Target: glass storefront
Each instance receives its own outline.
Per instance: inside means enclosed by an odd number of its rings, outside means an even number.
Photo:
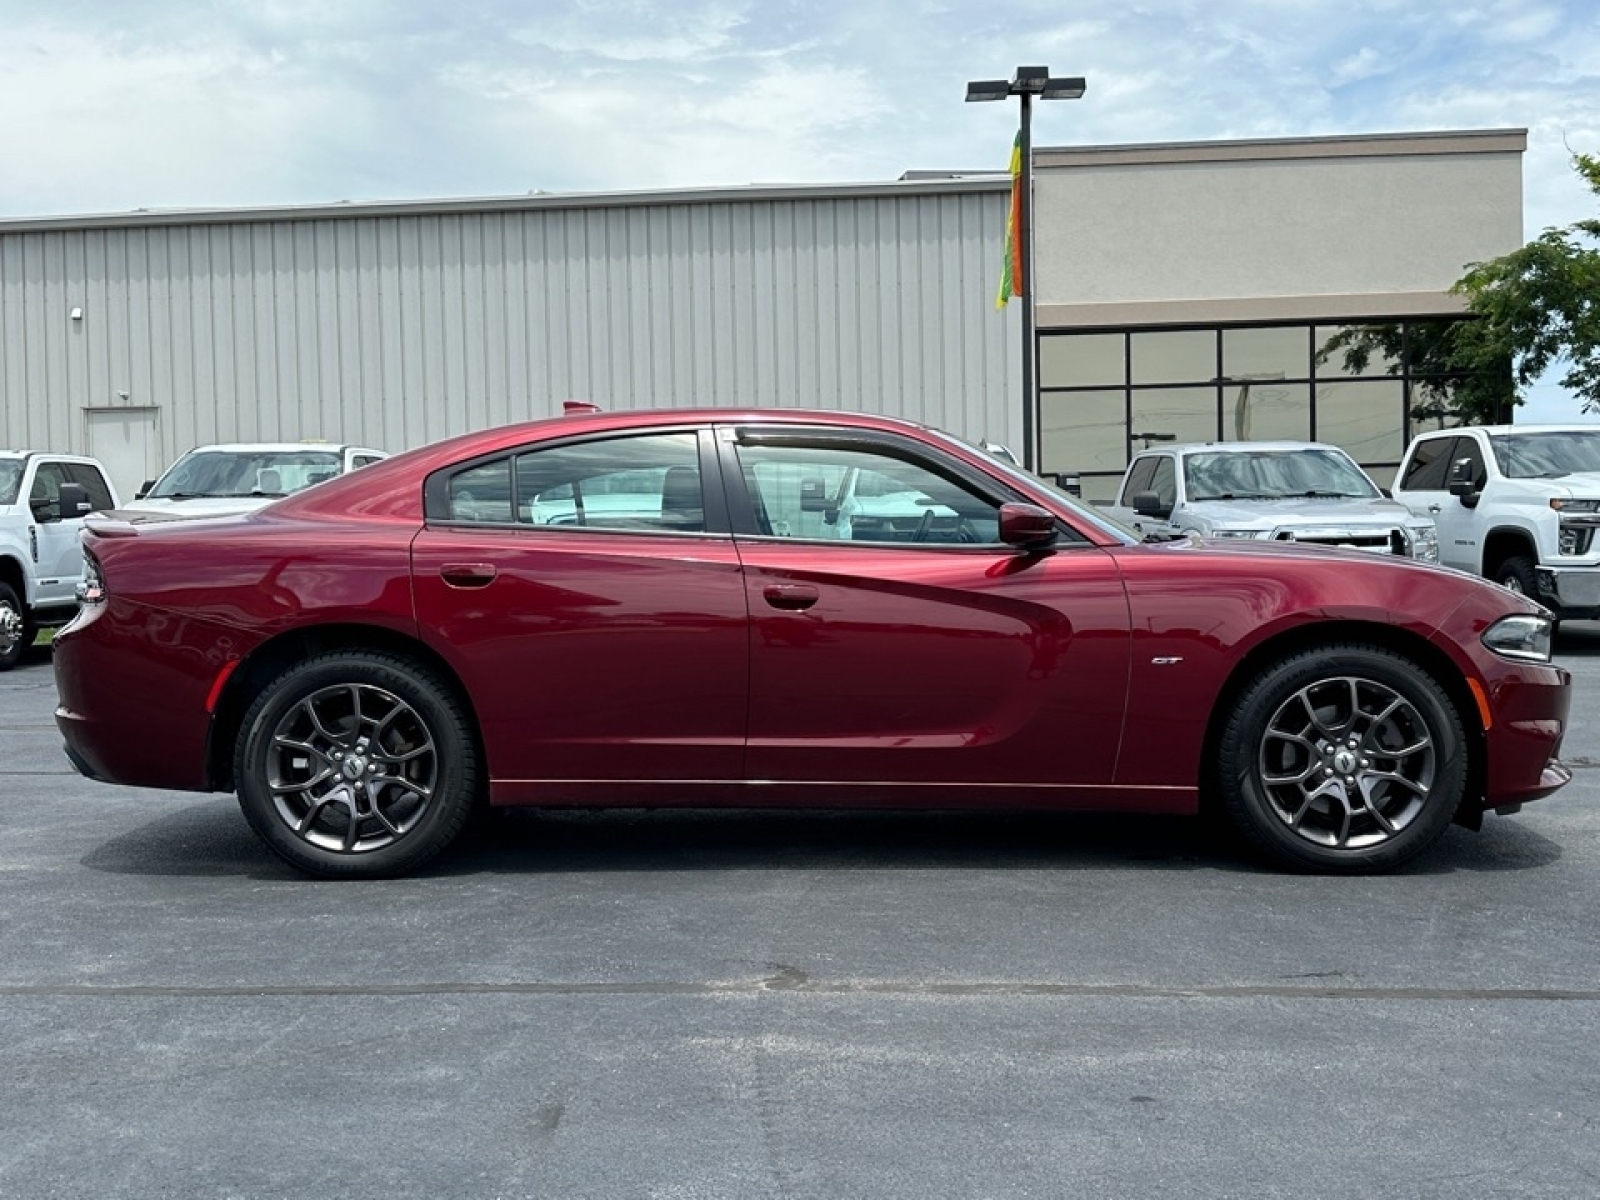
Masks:
[[[1432,356],[1453,323],[1452,319],[1338,324],[1308,323],[1150,330],[1044,331],[1039,334],[1040,470],[1042,474],[1077,473],[1086,499],[1109,500],[1131,455],[1151,445],[1216,440],[1318,440],[1343,447],[1381,483],[1390,479],[1412,433],[1439,427],[1452,380],[1441,376]]]

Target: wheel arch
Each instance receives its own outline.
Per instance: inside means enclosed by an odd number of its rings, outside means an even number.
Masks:
[[[19,559],[8,553],[0,553],[0,583],[9,584],[16,593],[20,602],[26,607],[29,605],[26,570]]]
[[[1456,822],[1477,828],[1481,821],[1481,804],[1486,776],[1487,749],[1476,700],[1461,668],[1443,651],[1419,633],[1392,625],[1358,619],[1304,624],[1269,637],[1249,651],[1232,670],[1218,694],[1207,723],[1202,760],[1201,803],[1209,812],[1218,809],[1217,770],[1221,732],[1226,720],[1245,690],[1268,664],[1283,657],[1335,643],[1361,643],[1403,655],[1427,671],[1456,707],[1465,732],[1468,756],[1466,796]]]
[[[245,714],[262,688],[285,670],[316,655],[337,651],[388,653],[411,661],[430,671],[453,692],[468,714],[479,761],[487,765],[480,723],[471,694],[449,662],[417,638],[383,627],[350,622],[300,628],[280,634],[254,649],[229,676],[214,710],[206,752],[207,778],[213,790],[234,792],[234,752]]]
[[[1480,571],[1485,578],[1492,578],[1506,559],[1521,554],[1526,554],[1537,564],[1539,560],[1536,538],[1531,531],[1519,526],[1502,526],[1492,528],[1484,540]]]

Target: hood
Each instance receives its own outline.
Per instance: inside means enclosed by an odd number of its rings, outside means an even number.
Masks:
[[[208,496],[182,499],[148,497],[128,502],[116,511],[118,515],[132,514],[159,519],[172,519],[210,517],[239,514],[256,511],[282,497],[256,496]]]
[[[1204,517],[1220,528],[1243,529],[1309,528],[1333,525],[1355,527],[1369,526],[1387,528],[1397,525],[1418,524],[1418,519],[1401,503],[1383,498],[1320,498],[1287,497],[1271,500],[1211,500],[1188,503],[1183,511]]]

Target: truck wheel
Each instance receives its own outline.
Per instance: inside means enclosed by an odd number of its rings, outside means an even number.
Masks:
[[[1362,873],[1393,869],[1414,858],[1444,834],[1465,796],[1467,770],[1463,722],[1447,694],[1418,663],[1386,649],[1346,643],[1299,652],[1264,666],[1232,708],[1219,745],[1221,799],[1230,819],[1256,848],[1285,866],[1334,873]]]
[[[16,666],[37,636],[37,628],[29,618],[25,607],[10,584],[0,583],[0,671],[6,671]]]
[[[1534,560],[1525,555],[1513,555],[1502,562],[1493,575],[1494,581],[1506,589],[1533,599],[1538,599]]]

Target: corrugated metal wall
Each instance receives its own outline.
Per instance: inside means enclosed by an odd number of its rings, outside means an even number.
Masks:
[[[687,404],[838,407],[904,415],[970,435],[1017,440],[1018,314],[991,305],[1006,203],[1004,191],[945,193],[908,194],[266,220],[0,230],[0,445],[93,453],[92,418],[125,414],[149,423],[152,471],[194,444],[218,440],[355,440],[397,451],[469,429],[554,413],[566,397],[590,398],[612,409]]]

